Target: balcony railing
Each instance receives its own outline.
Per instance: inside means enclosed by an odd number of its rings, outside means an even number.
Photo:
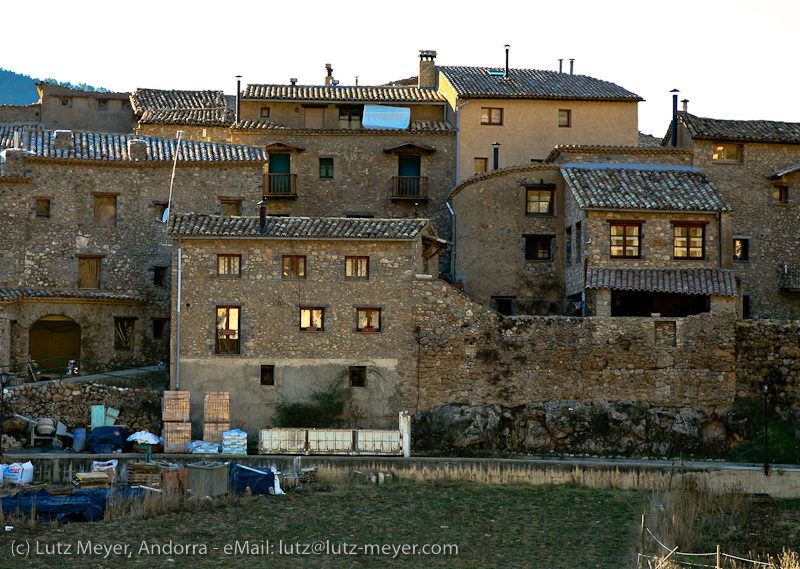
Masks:
[[[428,177],[418,176],[396,176],[392,178],[392,200],[409,200],[424,201],[428,200]]]
[[[281,198],[297,198],[296,187],[296,174],[264,174],[263,183],[263,193],[264,197]]]
[[[800,264],[787,264],[780,266],[779,272],[779,288],[786,290],[800,291]]]

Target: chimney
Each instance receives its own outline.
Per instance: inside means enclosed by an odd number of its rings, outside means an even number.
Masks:
[[[558,59],[559,63],[559,73],[563,73],[563,59]]]
[[[678,103],[678,97],[679,89],[674,89],[670,92],[673,93],[673,113],[671,127],[671,135],[670,146],[675,147],[677,146],[677,125]]]
[[[573,75],[574,71],[574,63],[575,59],[574,58],[570,58],[570,75]]]
[[[3,164],[4,175],[11,177],[25,177],[25,169],[27,152],[23,149],[15,149],[7,148],[7,149],[0,151],[0,160]]]
[[[262,198],[257,204],[259,207],[259,234],[264,234],[266,227],[266,208],[267,202],[266,198]]]
[[[55,140],[55,146],[56,150],[64,151],[68,151],[72,145],[72,131],[68,130],[54,130]]]
[[[688,113],[688,104],[689,100],[688,99],[684,99],[680,102],[683,104],[683,109],[681,110],[685,113]]]
[[[128,150],[128,154],[131,159],[138,161],[142,161],[146,159],[147,146],[147,142],[145,140],[137,139],[128,139],[127,144]]]
[[[505,71],[503,76],[505,80],[506,79],[507,79],[509,75],[509,51],[510,45],[506,43],[505,48],[506,55],[505,62]]]
[[[418,87],[421,89],[436,89],[437,85],[437,75],[435,63],[434,61],[437,55],[437,52],[432,50],[420,50],[419,54],[420,60],[420,67],[418,81]]]
[[[240,121],[240,107],[241,79],[242,75],[238,75],[234,77],[236,77],[237,81],[236,95],[235,112],[235,119],[237,123]]]
[[[297,78],[290,78],[290,84],[293,86],[295,86],[298,80]]]
[[[326,76],[324,81],[324,85],[328,86],[332,84],[333,82],[333,78],[332,73],[333,71],[331,63],[327,63],[326,62],[325,67],[327,71],[327,76]]]

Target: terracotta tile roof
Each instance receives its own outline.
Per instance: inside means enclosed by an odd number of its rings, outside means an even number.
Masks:
[[[678,166],[642,164],[565,164],[560,168],[567,186],[582,209],[600,208],[646,210],[701,211],[730,211],[729,207],[709,180],[698,169]]]
[[[22,147],[37,157],[52,159],[83,160],[96,160],[106,162],[137,162],[128,155],[128,140],[143,140],[146,144],[146,159],[142,162],[173,162],[175,139],[162,138],[139,135],[114,134],[71,131],[72,142],[68,150],[56,150],[55,131],[35,129],[23,129],[21,139]],[[182,140],[178,162],[265,162],[267,158],[266,151],[260,147]]]
[[[235,111],[226,107],[225,108],[209,109],[151,109],[145,110],[139,122],[141,124],[162,124],[185,125],[214,126],[221,126],[225,127],[230,126],[235,122]]]
[[[220,109],[229,108],[228,102],[222,91],[213,91],[209,90],[195,91],[140,89],[135,90],[130,96],[132,107],[135,113],[141,115],[147,110],[162,109],[181,110]]]
[[[586,289],[607,289],[707,295],[736,297],[738,294],[733,270],[714,268],[634,268],[588,267],[586,275]]]
[[[242,120],[230,127],[236,130],[290,130],[295,132],[314,133],[320,133],[320,132],[341,134],[345,135],[360,134],[373,134],[377,132],[398,132],[398,129],[310,129],[291,128],[271,121],[263,120]],[[415,120],[410,123],[409,128],[399,132],[413,131],[411,132],[455,132],[456,130],[448,121]]]
[[[446,101],[444,95],[433,89],[422,89],[415,87],[377,87],[355,86],[320,86],[264,85],[254,84],[246,87],[241,98],[253,100],[330,101],[375,103],[409,103],[413,102],[442,103]]]
[[[760,120],[722,120],[698,117],[681,111],[678,115],[679,122],[686,127],[690,135],[694,139],[765,142],[800,143],[800,123],[790,123]]]
[[[539,99],[625,101],[637,102],[644,99],[615,84],[582,75],[573,75],[551,71],[528,69],[510,69],[508,79],[489,73],[504,70],[496,68],[450,66],[439,66],[438,70],[443,74],[461,98],[524,98]]]
[[[795,172],[800,171],[800,162],[795,163],[775,171],[767,175],[767,178],[772,179],[777,179],[781,177]]]
[[[44,126],[39,123],[32,123],[34,124],[16,125],[0,125],[0,150],[14,147],[14,134],[17,133],[21,142],[22,139],[22,133],[24,129],[41,128]]]
[[[117,301],[146,302],[145,296],[127,294],[118,292],[84,289],[68,289],[4,287],[0,289],[0,304],[16,302],[27,298],[44,299],[84,299],[102,301]]]
[[[279,238],[336,239],[381,240],[414,240],[429,223],[428,219],[323,218],[293,217],[266,217],[265,234],[259,232],[260,221],[258,217],[248,217],[205,215],[190,213],[171,216],[169,232],[173,237],[254,237]]]

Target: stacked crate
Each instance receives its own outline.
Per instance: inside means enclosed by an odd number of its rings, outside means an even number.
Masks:
[[[204,400],[204,419],[203,440],[207,442],[212,442],[221,445],[223,432],[231,430],[230,396],[230,392],[206,392]]]
[[[162,400],[163,442],[164,453],[188,453],[191,439],[190,404],[190,391],[165,391]]]

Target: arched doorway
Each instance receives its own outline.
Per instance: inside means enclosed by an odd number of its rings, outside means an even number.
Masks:
[[[56,368],[65,368],[69,359],[80,359],[80,341],[81,333],[79,324],[66,316],[58,315],[49,315],[40,319],[31,326],[29,334],[29,352],[32,360],[50,360],[39,364],[40,371]]]

